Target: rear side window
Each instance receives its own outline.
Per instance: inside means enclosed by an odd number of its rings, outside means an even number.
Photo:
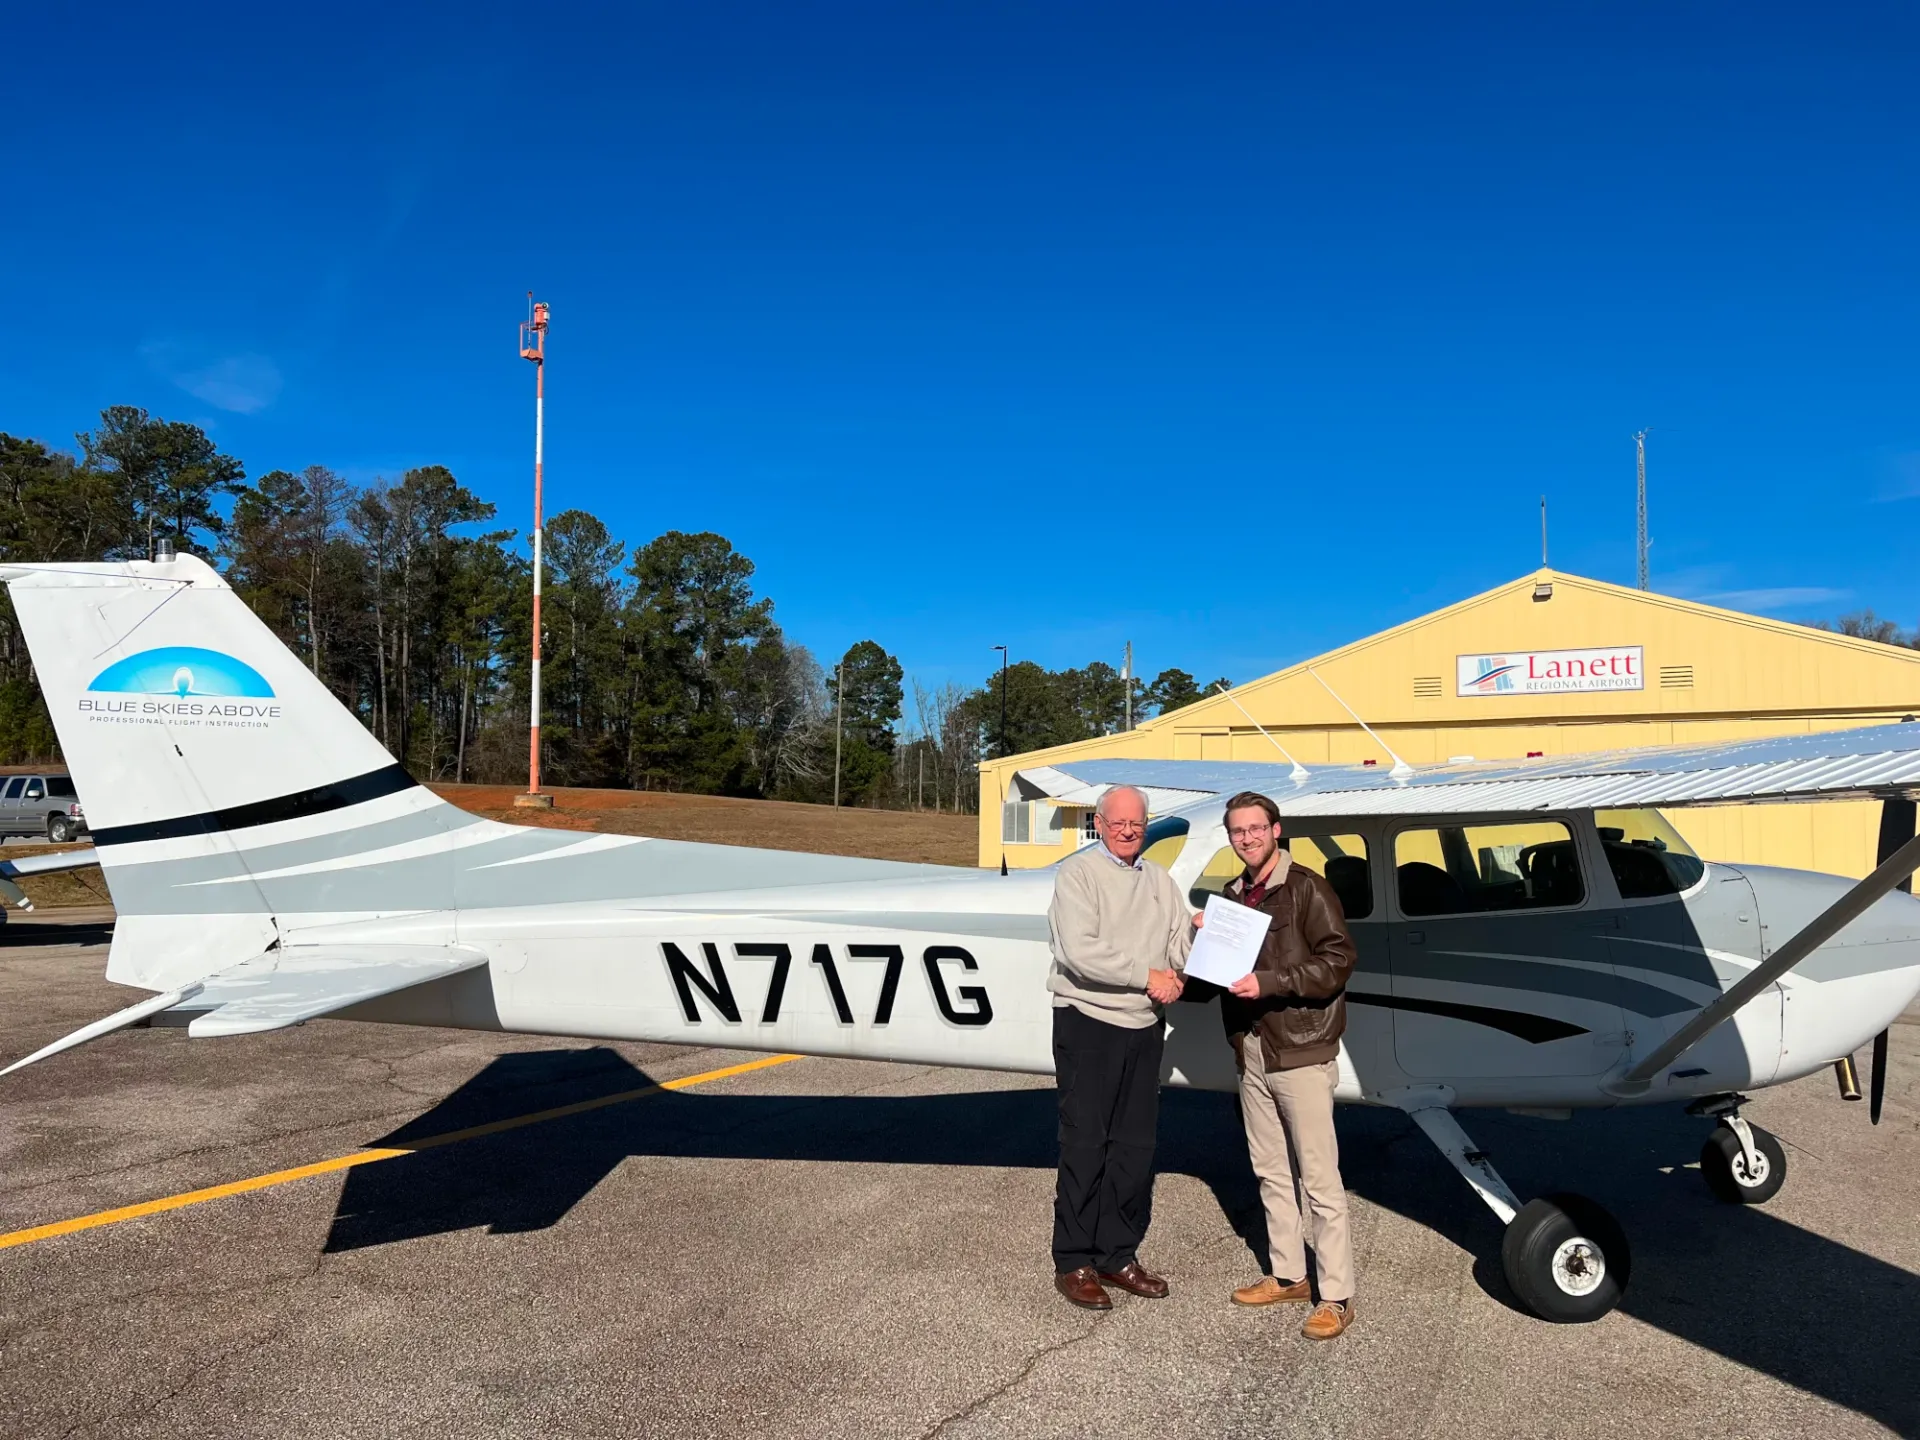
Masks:
[[[77,798],[77,793],[70,777],[56,777],[47,777],[47,794],[51,797],[70,799]]]
[[[1395,837],[1396,880],[1402,912],[1409,916],[1480,913],[1576,905],[1584,899],[1584,889],[1571,832],[1557,821],[1435,827],[1404,831]]]
[[[1363,919],[1371,913],[1373,901],[1365,840],[1360,835],[1292,836],[1287,844],[1294,862],[1325,878],[1340,900],[1347,920]]]

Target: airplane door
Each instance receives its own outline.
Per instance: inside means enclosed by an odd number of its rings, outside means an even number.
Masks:
[[[1595,907],[1569,826],[1557,819],[1511,823],[1409,826],[1393,835],[1394,913],[1389,925],[1394,1055],[1402,1072],[1420,1079],[1578,1077],[1602,1074],[1622,1060],[1626,1031],[1609,950],[1618,907]]]

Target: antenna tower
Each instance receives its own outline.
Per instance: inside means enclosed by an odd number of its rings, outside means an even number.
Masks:
[[[1637,475],[1637,526],[1636,530],[1637,586],[1642,591],[1650,590],[1649,551],[1645,451],[1646,429],[1635,434]]]
[[[515,799],[516,805],[549,809],[553,802],[552,796],[540,792],[541,614],[543,521],[544,361],[544,345],[549,322],[549,307],[545,302],[535,303],[529,290],[530,314],[520,327],[520,356],[534,364],[536,376],[536,413],[534,460],[534,500],[531,539],[532,561],[532,610],[529,763],[529,791]]]

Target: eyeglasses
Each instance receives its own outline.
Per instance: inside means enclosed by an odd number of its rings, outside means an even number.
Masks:
[[[1105,817],[1100,817],[1100,823],[1110,830],[1122,833],[1131,833],[1146,829],[1146,823],[1142,821],[1120,820],[1112,820]]]
[[[1242,840],[1265,835],[1272,831],[1273,826],[1267,822],[1252,826],[1235,827],[1229,830],[1229,837],[1235,840]]]

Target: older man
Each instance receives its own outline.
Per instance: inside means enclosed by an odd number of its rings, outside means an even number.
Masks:
[[[1060,1151],[1053,1236],[1056,1287],[1072,1304],[1107,1311],[1112,1302],[1102,1282],[1146,1298],[1165,1298],[1168,1283],[1140,1266],[1137,1251],[1149,1225],[1165,1005],[1178,998],[1192,931],[1183,898],[1166,870],[1144,860],[1147,802],[1140,791],[1123,785],[1104,792],[1095,811],[1099,845],[1086,847],[1059,865],[1049,917],[1052,943],[1053,1047],[1058,1093]]]

